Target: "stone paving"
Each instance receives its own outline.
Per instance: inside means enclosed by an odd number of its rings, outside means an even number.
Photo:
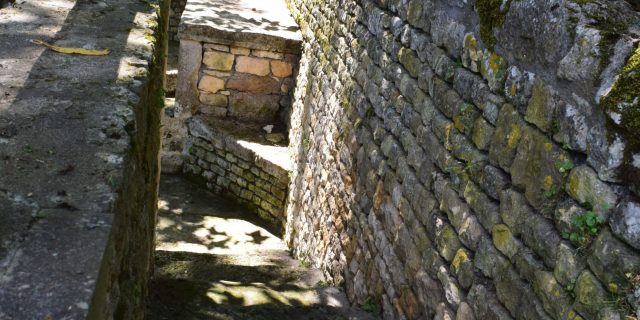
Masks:
[[[358,309],[350,308],[342,289],[330,286],[324,281],[321,272],[309,267],[307,263],[292,259],[286,246],[279,237],[277,227],[269,224],[243,208],[207,192],[178,176],[163,176],[161,184],[157,230],[155,273],[151,283],[151,295],[146,319],[355,319],[375,319],[370,315]]]

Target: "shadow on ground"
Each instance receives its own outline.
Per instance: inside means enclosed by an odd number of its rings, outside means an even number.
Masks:
[[[327,286],[320,271],[308,267],[296,260],[292,259],[288,250],[276,232],[276,228],[243,208],[207,192],[178,176],[164,176],[161,183],[154,278],[151,283],[146,319],[370,319],[370,315],[350,307],[341,288]]]

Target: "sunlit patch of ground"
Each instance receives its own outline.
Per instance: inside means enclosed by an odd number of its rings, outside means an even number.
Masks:
[[[299,261],[292,259],[288,250],[277,233],[278,228],[263,221],[248,211],[202,190],[198,187],[179,178],[168,176],[162,180],[157,228],[155,275],[151,285],[151,296],[147,315],[148,319],[355,319],[370,319],[372,315],[350,308],[342,289],[327,286],[320,271],[302,266]]]

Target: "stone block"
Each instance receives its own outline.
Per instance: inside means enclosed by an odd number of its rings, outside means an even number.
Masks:
[[[293,71],[293,67],[291,63],[275,60],[274,60],[270,62],[271,66],[271,72],[274,76],[278,77],[283,78],[291,76]]]
[[[224,71],[230,71],[233,66],[235,56],[232,54],[222,52],[214,51],[206,51],[205,50],[202,63],[205,64],[207,68],[215,70]]]
[[[251,51],[251,54],[256,57],[274,59],[278,60],[282,60],[284,57],[283,53],[270,51],[260,50],[255,49]]]
[[[576,280],[574,289],[576,309],[579,313],[588,318],[596,318],[599,312],[602,308],[605,305],[610,301],[611,295],[605,291],[602,285],[591,272],[584,270]]]
[[[238,56],[236,60],[236,66],[235,68],[237,72],[246,73],[252,74],[260,76],[267,76],[270,72],[270,64],[268,59],[257,58],[244,56]]]
[[[229,46],[225,45],[209,43],[206,43],[202,46],[206,49],[209,49],[224,52],[229,52]]]
[[[250,49],[246,48],[236,47],[231,47],[231,53],[235,55],[237,55],[248,56],[250,53]]]
[[[511,258],[517,254],[521,246],[520,242],[514,237],[507,225],[501,224],[495,224],[491,232],[492,233],[493,243],[498,250],[511,259]]]
[[[491,144],[489,148],[489,158],[492,162],[497,164],[502,168],[508,171],[515,156],[518,144],[525,128],[525,124],[521,117],[513,106],[505,103],[500,110],[498,117],[494,134],[491,140]]]
[[[479,244],[473,260],[474,266],[480,270],[484,276],[491,278],[499,277],[504,270],[511,264],[492,244],[492,240],[487,237],[484,237]]]
[[[553,128],[557,110],[562,102],[559,99],[556,91],[539,79],[536,79],[533,85],[531,99],[530,97],[526,111],[525,120],[535,125],[544,132],[549,132],[553,130],[557,130],[557,128]]]
[[[566,243],[561,243],[558,250],[556,261],[556,265],[554,269],[554,276],[560,284],[567,286],[575,283],[577,278],[586,266],[586,264],[582,256]]]
[[[263,122],[273,121],[279,108],[279,95],[262,95],[247,93],[239,93],[234,95],[230,96],[230,107],[229,114],[233,117],[245,120],[251,120]]]
[[[512,318],[509,313],[500,303],[497,299],[494,292],[489,291],[486,286],[479,284],[475,284],[469,291],[467,297],[467,301],[474,311],[477,319],[484,319],[507,320],[513,319]]]
[[[224,89],[224,84],[225,86],[224,80],[211,76],[207,75],[203,75],[199,82],[198,87],[201,91],[204,91],[210,93],[216,93],[219,91]]]
[[[612,230],[615,235],[636,249],[640,250],[640,203],[637,202],[630,199],[623,199],[616,207],[610,217],[610,225]]]
[[[529,216],[535,214],[531,208],[528,205],[524,196],[520,193],[512,189],[508,189],[501,192],[500,197],[500,215],[505,224],[509,226],[515,236],[517,236],[526,231],[523,227],[522,222]]]
[[[539,255],[548,267],[554,268],[558,247],[561,241],[561,239],[553,223],[549,220],[537,214],[534,214],[525,218],[523,227],[526,232],[521,233],[522,241],[536,253]]]
[[[629,280],[626,273],[637,274],[637,267],[640,266],[640,258],[635,251],[624,243],[613,236],[607,229],[603,229],[591,245],[591,255],[587,258],[587,262],[591,270],[605,286],[607,288],[623,288],[629,286]]]
[[[209,105],[217,107],[227,107],[228,101],[228,97],[224,95],[218,94],[212,94],[205,92],[200,92],[200,96],[199,98],[200,102]]]
[[[541,301],[545,310],[553,317],[556,319],[562,319],[572,311],[570,306],[572,305],[571,300],[564,288],[557,282],[552,273],[540,270],[535,273],[535,279],[533,286],[534,291]]]
[[[590,205],[595,213],[605,217],[608,212],[617,202],[618,198],[609,185],[601,181],[594,170],[584,164],[571,170],[567,181],[566,190],[570,196],[580,203]]]
[[[473,282],[475,276],[474,273],[473,261],[471,259],[471,253],[463,248],[459,248],[451,263],[451,269],[453,273],[457,279],[460,285],[465,289],[469,289]]]
[[[477,148],[483,151],[487,151],[490,145],[492,136],[493,136],[495,128],[488,122],[482,117],[478,117],[474,123],[472,136],[471,138]]]
[[[280,83],[275,79],[271,77],[267,76],[257,76],[249,74],[237,74],[228,80],[226,88],[230,90],[235,90],[243,92],[249,92],[261,94],[276,94],[280,93]]]
[[[522,133],[522,137],[520,141],[516,156],[510,169],[513,184],[517,187],[525,189],[525,195],[530,204],[544,215],[551,218],[558,200],[559,192],[563,187],[567,171],[573,166],[572,160],[567,152],[563,150],[537,130],[528,126]]]

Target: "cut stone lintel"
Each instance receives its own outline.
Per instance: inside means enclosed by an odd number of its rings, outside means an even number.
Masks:
[[[179,27],[178,36],[180,40],[189,40],[248,48],[253,49],[299,54],[302,36],[297,25],[291,16],[283,0],[241,0],[237,1],[225,0],[189,0],[183,13]]]

